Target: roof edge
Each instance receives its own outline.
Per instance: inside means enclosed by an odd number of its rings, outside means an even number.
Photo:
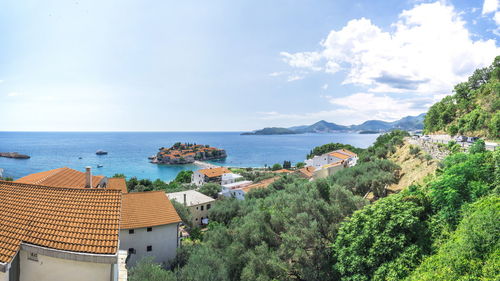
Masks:
[[[112,255],[106,254],[85,253],[68,251],[49,248],[23,242],[21,244],[21,249],[27,251],[34,253],[56,258],[70,260],[85,262],[101,263],[108,264],[114,264],[118,263],[118,252]]]

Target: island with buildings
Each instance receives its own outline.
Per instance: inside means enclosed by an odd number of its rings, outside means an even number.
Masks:
[[[216,148],[209,145],[195,144],[185,143],[176,142],[172,147],[168,148],[163,147],[159,149],[159,152],[154,156],[150,157],[151,163],[160,164],[190,164],[196,161],[217,160],[225,159],[227,156],[226,150],[222,149]]]

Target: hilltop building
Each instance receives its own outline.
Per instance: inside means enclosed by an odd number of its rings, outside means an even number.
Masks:
[[[255,189],[262,188],[266,188],[275,181],[281,177],[277,176],[272,178],[266,179],[256,183],[252,183],[250,182],[249,184],[245,183],[245,184],[239,187],[235,187],[231,188],[231,186],[225,188],[220,194],[221,195],[225,197],[231,197],[235,198],[239,200],[244,200],[247,193],[252,190]]]
[[[153,191],[149,192],[138,192],[123,194],[122,205],[122,219],[120,227],[120,249],[128,251],[127,266],[133,266],[142,258],[148,256],[154,257],[154,262],[159,263],[165,263],[175,257],[177,248],[180,246],[178,237],[179,235],[178,231],[181,220],[172,204],[165,195],[164,191]]]
[[[334,174],[340,170],[347,167],[351,167],[357,164],[358,157],[356,153],[350,151],[345,149],[341,149],[333,151],[318,156],[314,156],[313,158],[305,160],[306,168],[310,169],[314,168],[313,177],[314,179],[319,178],[325,178]],[[301,169],[301,174],[305,176],[312,172],[309,170],[305,170]]]
[[[214,183],[221,184],[222,182],[222,176],[225,174],[231,174],[230,170],[224,167],[219,167],[215,168],[212,168],[202,169],[195,171],[192,175],[191,179],[191,183],[200,186],[206,183],[212,182]]]
[[[168,193],[167,196],[170,200],[175,200],[183,205],[187,206],[192,216],[192,225],[204,225],[208,224],[208,212],[212,205],[216,200],[199,192],[194,190],[188,190],[186,191],[176,192],[172,193]]]
[[[78,280],[126,280],[126,276],[119,276],[119,267],[122,267],[119,250],[119,235],[121,200],[122,194],[118,190],[97,188],[73,188],[53,187],[15,182],[0,181],[0,212],[3,216],[0,220],[0,280],[19,281],[36,281]]]

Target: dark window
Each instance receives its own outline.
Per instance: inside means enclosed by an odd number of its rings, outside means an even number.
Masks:
[[[197,210],[200,208],[196,207]]]
[[[204,206],[203,205],[200,207],[202,212],[204,210]]]
[[[211,204],[207,204],[207,209],[208,211],[211,207]]]
[[[128,251],[129,254],[135,254],[136,252],[134,248],[129,248]]]
[[[153,251],[152,250],[152,246],[147,246],[147,252]]]
[[[147,230],[147,232],[151,232],[152,231],[152,227],[148,227]]]
[[[198,218],[197,218],[194,220],[198,221]]]
[[[129,234],[134,234],[134,229],[129,229]]]

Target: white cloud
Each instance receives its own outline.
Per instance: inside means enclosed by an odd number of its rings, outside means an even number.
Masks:
[[[282,76],[283,75],[287,73],[288,72],[273,72],[269,74],[269,76],[274,77]]]
[[[496,24],[500,26],[500,12],[499,11],[495,12],[495,13],[493,18]]]
[[[312,70],[318,71],[322,69],[316,65],[319,61],[321,59],[321,55],[319,53],[313,52],[304,52],[293,54],[291,54],[287,52],[281,52],[280,54],[285,62],[294,67],[304,68],[308,68]]]
[[[6,95],[9,97],[14,97],[22,95],[21,94],[17,92],[11,92]]]
[[[499,1],[497,0],[484,0],[483,5],[482,14],[484,15],[493,12],[497,11],[499,5]]]
[[[323,90],[327,90],[329,86],[328,84],[324,84],[322,87]]]
[[[285,125],[311,124],[322,119],[344,125],[358,124],[368,120],[376,120],[393,121],[411,115],[415,116],[426,111],[427,108],[436,101],[434,98],[425,97],[421,97],[406,99],[394,98],[384,94],[372,93],[357,93],[344,97],[321,96],[334,106],[334,109],[300,114],[294,114],[280,113],[275,111],[269,112],[260,112],[261,118],[267,120],[274,120],[288,123]],[[440,95],[439,99],[444,97]]]
[[[287,81],[290,82],[294,81],[301,80],[305,77],[301,75],[290,75],[289,77],[288,75]]]
[[[282,52],[283,60],[293,67],[317,71],[322,70],[329,73],[335,73],[341,70],[346,70],[347,74],[343,84],[356,84],[367,88],[370,92],[393,93],[418,93],[424,95],[431,95],[451,92],[453,85],[465,80],[477,68],[489,65],[500,51],[494,40],[472,40],[472,34],[465,28],[465,23],[453,7],[442,2],[418,4],[414,8],[400,12],[398,21],[392,24],[393,31],[386,32],[365,18],[351,20],[341,30],[333,30],[321,43],[321,51],[292,53]]]

